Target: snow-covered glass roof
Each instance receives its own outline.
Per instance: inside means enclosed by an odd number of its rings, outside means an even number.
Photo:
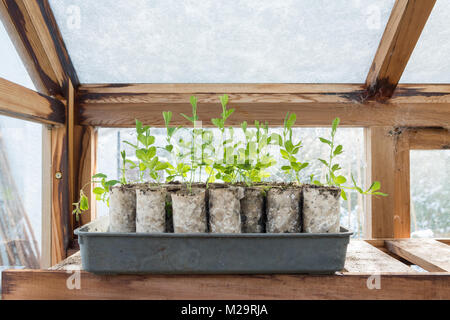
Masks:
[[[50,0],[51,6],[81,83],[364,83],[395,0],[238,0],[234,1],[202,0],[116,0],[86,0],[82,1]]]
[[[0,64],[0,77],[16,83],[26,87],[33,90],[37,90],[36,89],[27,71],[10,38],[2,22],[0,20],[0,50],[2,62]]]
[[[450,64],[449,60],[450,52],[450,30],[449,26],[450,12],[450,1],[446,0],[438,0],[435,5],[425,26],[413,52],[410,58],[407,66],[400,80],[401,83],[450,83]]]

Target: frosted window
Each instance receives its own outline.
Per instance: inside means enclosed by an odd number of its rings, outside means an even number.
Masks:
[[[12,118],[0,116],[0,267],[15,267],[40,268],[40,257],[42,216],[41,212],[42,204],[42,125]]]
[[[133,150],[122,141],[127,140],[133,143],[136,139],[133,129],[123,129],[99,128],[97,171],[107,174],[111,178],[118,178],[120,174],[120,150],[125,150],[129,156],[135,155]],[[344,153],[337,158],[343,169],[339,172],[348,176],[352,173],[357,181],[364,185],[365,170],[364,151],[364,137],[362,128],[339,128],[336,139],[337,143],[343,144]],[[294,138],[302,140],[305,147],[302,153],[302,159],[310,161],[310,166],[302,172],[301,181],[309,182],[309,174],[314,173],[322,178],[325,173],[322,169],[322,165],[315,159],[320,158],[326,158],[329,150],[318,140],[319,136],[328,137],[330,128],[294,128]],[[364,199],[361,195],[354,193],[349,193],[349,201],[342,201],[341,214],[341,224],[355,232],[355,237],[362,237],[362,228],[364,220]],[[280,169],[282,161],[277,148],[271,154],[276,157],[277,163],[271,172],[273,180],[280,181],[286,181],[286,177]],[[165,129],[155,128],[150,131],[156,138],[156,146],[165,146]],[[101,216],[108,213],[108,208],[99,202],[98,207]],[[236,138],[244,140],[240,128],[235,128]],[[129,172],[129,179],[136,176],[133,172]],[[270,132],[280,132],[280,129],[274,128]],[[158,154],[164,161],[164,152]],[[206,177],[202,177],[202,181],[206,181]]]
[[[411,212],[411,225],[412,237],[450,237],[450,150],[412,150],[410,153]]]
[[[0,51],[1,55],[0,70],[0,77],[1,77],[26,87],[30,89],[36,90],[34,85],[31,80],[23,63],[16,51],[14,46],[10,39],[8,34],[2,23],[0,23]]]
[[[223,1],[211,0],[155,0],[111,1],[107,0],[77,1],[49,0],[80,81],[84,83],[279,83],[364,83],[395,0],[282,0],[278,1],[268,0]]]
[[[448,27],[448,23],[450,15],[450,1],[446,1],[438,0],[435,5],[426,24],[407,65],[400,82],[405,83],[450,83],[450,63],[448,63],[448,58],[450,54],[450,30]]]

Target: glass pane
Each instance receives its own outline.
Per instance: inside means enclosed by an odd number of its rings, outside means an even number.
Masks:
[[[40,262],[41,235],[42,217],[41,211],[42,205],[42,125],[25,121],[13,119],[8,117],[0,116],[0,267],[16,267],[39,268]]]
[[[439,238],[446,237],[450,237],[450,150],[412,150],[410,153],[410,171],[411,199],[411,225],[412,237],[435,237]]]
[[[333,1],[317,0],[250,0],[232,1],[200,0],[180,1],[176,0],[126,1],[79,1],[49,0],[81,82],[86,83],[358,83],[364,82],[395,0],[337,0]]]
[[[120,150],[125,150],[128,156],[134,155],[132,148],[123,142],[123,139],[134,143],[136,137],[134,129],[123,129],[99,128],[97,171],[108,174],[108,178],[118,179],[121,174],[120,170],[121,166]],[[348,176],[353,174],[359,185],[364,185],[365,170],[363,128],[339,128],[336,138],[337,143],[342,144],[345,152],[336,159],[343,169],[339,172]],[[301,172],[301,182],[308,182],[310,174],[315,173],[323,182],[325,173],[322,165],[316,158],[328,158],[329,149],[319,141],[318,137],[328,137],[330,128],[294,128],[294,140],[302,139],[304,147],[301,152],[302,161],[309,161],[310,165],[307,169]],[[355,237],[362,237],[362,228],[364,220],[364,199],[361,195],[354,193],[348,193],[349,201],[342,201],[341,212],[341,225],[349,228],[355,232]],[[280,169],[284,163],[276,146],[270,153],[277,161],[277,165],[270,170],[271,176],[268,180],[285,181],[287,178]],[[165,129],[156,128],[150,130],[156,139],[155,145],[162,147],[166,145],[166,134]],[[235,141],[245,141],[241,129],[235,128]],[[98,210],[100,215],[106,215],[109,209],[102,203],[98,203]],[[158,151],[159,159],[169,160],[170,156],[164,151]],[[128,171],[126,176],[130,179],[136,179],[136,172]],[[269,132],[282,133],[280,128],[271,128]],[[215,138],[220,136],[218,129],[212,129],[215,133]],[[207,177],[205,173],[201,177],[201,181],[206,181]],[[185,131],[179,135],[187,136],[189,134]],[[219,145],[219,139],[215,139],[215,146]]]
[[[448,20],[450,16],[450,1],[436,1],[435,5],[407,65],[407,66],[401,78],[400,82],[405,83],[450,83],[450,64],[446,63],[450,54],[450,43],[448,40],[450,37],[450,30],[448,27]]]
[[[42,217],[42,125],[30,122],[19,120],[4,116],[0,116],[0,295],[1,293],[1,271],[7,269],[40,268]]]
[[[3,25],[3,23],[0,23],[0,50],[1,54],[0,73],[0,77],[1,77],[26,87],[30,89],[36,90],[34,85],[31,80],[19,56],[16,51],[14,46],[10,39],[8,34]]]

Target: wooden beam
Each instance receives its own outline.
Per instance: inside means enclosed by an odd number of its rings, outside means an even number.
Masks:
[[[391,97],[399,81],[423,29],[436,1],[437,0],[397,0],[394,5],[383,35],[366,80],[366,85],[368,88],[369,96],[381,99],[385,99]]]
[[[410,149],[421,150],[450,149],[450,133],[449,129],[439,128],[408,128],[409,134]]]
[[[414,272],[411,268],[368,243],[361,240],[353,240],[348,244],[345,265],[345,270],[349,272],[371,273],[372,272],[401,272],[405,273]]]
[[[267,121],[274,126],[282,125],[286,112],[296,112],[298,116],[297,125],[304,126],[329,126],[335,117],[340,117],[342,126],[418,126],[441,127],[447,125],[450,117],[450,85],[416,86],[402,86],[402,91],[387,103],[368,101],[364,86],[355,84],[175,84],[102,84],[100,85],[81,85],[77,93],[77,100],[79,104],[78,124],[85,125],[111,127],[134,127],[136,117],[151,126],[164,126],[162,111],[172,110],[174,114],[173,125],[187,125],[186,120],[178,114],[190,112],[189,95],[196,95],[199,100],[199,116],[205,126],[212,126],[210,119],[221,112],[218,96],[227,93],[230,97],[230,107],[237,109],[229,120],[229,124],[237,126],[245,120],[251,123],[255,120]]]
[[[410,164],[409,157],[409,141],[407,131],[398,130],[391,127],[372,127],[367,129],[365,134],[367,166],[367,181],[380,181],[382,187],[382,191],[389,195],[386,197],[371,197],[367,198],[365,230],[366,237],[379,238],[410,238],[410,205],[409,168]]]
[[[76,181],[74,181],[74,193],[75,201],[78,201],[79,193],[80,189],[83,188],[85,194],[89,200],[89,210],[85,211],[80,217],[81,218],[79,222],[74,221],[74,227],[81,226],[88,223],[96,218],[96,203],[95,196],[93,193],[93,186],[91,183],[92,177],[96,172],[96,156],[98,133],[96,128],[89,126],[78,126],[77,124],[75,130],[77,145],[74,150],[74,163],[76,167],[74,172],[77,172],[76,177]]]
[[[69,79],[75,87],[78,85],[78,79],[76,73],[66,49],[49,4],[47,0],[30,1],[26,0],[0,0],[0,17],[27,69],[35,86],[41,92],[50,95],[61,96],[63,97],[68,84]]]
[[[450,272],[450,246],[432,239],[401,239],[399,240],[386,240],[386,247],[392,252],[417,265],[430,272]]]
[[[51,221],[52,225],[51,232],[51,260],[53,265],[66,258],[66,252],[71,238],[70,209],[69,175],[67,145],[68,144],[67,131],[65,127],[59,128],[52,128],[52,141],[51,145],[52,159],[52,194]]]
[[[16,118],[47,124],[60,125],[65,123],[65,105],[58,100],[48,96],[39,93],[4,79],[0,77],[0,114]]]
[[[67,285],[70,275],[65,271],[6,270],[2,275],[2,298],[6,300],[19,299],[55,299],[59,300],[80,299],[169,299],[192,300],[232,300],[247,299],[251,300],[282,299],[397,299],[405,300],[416,299],[450,299],[450,277],[449,273],[387,274],[379,273],[379,289],[369,288],[368,283],[373,284],[374,274],[370,274],[313,275],[129,275],[101,276],[81,271],[80,276],[80,289],[74,288],[70,290]]]

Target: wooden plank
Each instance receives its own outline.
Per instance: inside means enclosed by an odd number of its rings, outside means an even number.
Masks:
[[[212,126],[210,119],[221,112],[218,97],[226,92],[230,97],[230,107],[237,109],[229,120],[229,124],[237,126],[245,120],[251,123],[255,120],[267,121],[274,126],[281,125],[287,111],[298,113],[297,125],[306,126],[328,126],[336,116],[340,117],[342,126],[397,126],[438,127],[447,126],[450,115],[450,86],[446,85],[421,86],[411,87],[405,86],[400,94],[388,102],[382,103],[367,100],[367,94],[363,85],[351,84],[239,84],[188,84],[184,85],[140,84],[103,84],[99,85],[81,85],[77,93],[77,100],[79,104],[78,124],[94,126],[117,127],[134,127],[136,117],[151,126],[164,126],[162,111],[172,110],[174,114],[173,123],[177,125],[187,125],[186,120],[178,114],[190,112],[189,96],[193,94],[199,98],[199,116],[205,126]],[[432,98],[438,96],[437,100]]]
[[[397,0],[395,3],[369,72],[366,81],[370,96],[380,99],[383,99],[391,97],[397,85],[406,66],[436,1],[437,0]]]
[[[48,96],[36,92],[20,85],[14,83],[0,77],[0,114],[24,120],[32,121],[47,124],[60,125],[65,123],[65,105],[58,100]]]
[[[367,129],[365,134],[366,146],[366,156],[368,164],[367,177],[367,181],[380,181],[382,187],[382,191],[389,195],[386,197],[368,197],[366,203],[366,218],[365,231],[366,236],[374,238],[408,238],[410,235],[410,202],[409,179],[409,142],[407,132],[389,127],[372,127]]]
[[[0,0],[0,15],[4,24],[38,91],[42,92],[49,95],[55,95],[64,96],[69,78],[76,87],[78,84],[78,79],[66,49],[49,4],[47,0],[32,1],[24,0]]]
[[[372,272],[404,272],[402,273],[415,272],[411,268],[366,242],[361,240],[353,240],[348,244],[345,266],[345,270],[349,272],[371,273]]]
[[[52,158],[52,210],[51,208],[52,236],[51,243],[52,247],[51,260],[53,265],[57,263],[65,258],[70,239],[71,232],[70,228],[70,217],[69,182],[68,159],[67,148],[68,140],[67,135],[67,131],[64,126],[59,128],[52,128],[52,142],[51,146]]]
[[[450,299],[450,275],[445,273],[429,274],[384,274],[376,275],[370,274],[308,275],[129,275],[101,276],[83,272],[79,273],[80,289],[73,288],[70,290],[67,286],[68,281],[73,284],[77,276],[72,273],[61,271],[8,270],[3,272],[2,279],[2,296],[4,300],[19,299],[150,299],[210,300],[223,299],[227,300],[250,299],[398,299],[406,300],[413,299]],[[378,276],[380,289],[370,288],[367,283],[372,284]]]
[[[409,131],[409,140],[410,148],[416,150],[427,150],[446,149],[450,149],[450,133],[449,129],[441,128],[410,128]]]
[[[75,201],[78,201],[79,194],[79,190],[84,187],[84,192],[89,200],[89,210],[85,211],[81,216],[81,220],[77,223],[75,223],[75,226],[80,226],[96,219],[96,203],[95,196],[93,193],[93,186],[91,183],[92,177],[96,172],[96,161],[98,132],[96,128],[89,126],[80,126],[76,125],[75,130],[77,145],[75,149],[74,157],[76,177],[74,193]]]
[[[398,240],[387,240],[386,243],[387,248],[392,252],[417,265],[430,272],[450,272],[450,246],[432,239],[400,239]]]
[[[40,264],[41,268],[45,269],[51,266],[52,258],[51,260],[52,244],[52,226],[51,222],[52,214],[52,183],[53,179],[52,168],[52,132],[50,126],[43,126],[42,131],[42,211],[41,250],[41,259]]]
[[[448,245],[450,245],[450,239],[435,239],[435,240],[445,244]]]

